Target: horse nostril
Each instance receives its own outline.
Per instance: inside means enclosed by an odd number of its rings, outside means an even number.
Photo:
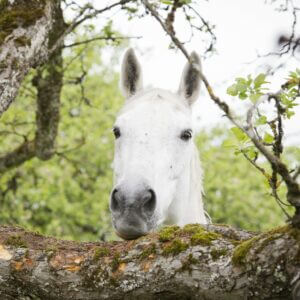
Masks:
[[[144,210],[148,213],[153,213],[156,205],[156,199],[155,192],[151,189],[149,189],[145,194],[143,197],[143,206]]]
[[[120,203],[120,192],[116,189],[114,189],[111,196],[111,203],[110,207],[112,211],[120,210],[119,209],[120,205],[119,201]]]

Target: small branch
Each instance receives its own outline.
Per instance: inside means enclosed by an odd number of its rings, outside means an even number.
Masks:
[[[272,183],[272,177],[266,173],[265,169],[259,166],[255,161],[255,160],[250,159],[246,152],[242,150],[243,151],[241,151],[243,155],[255,168],[261,172],[268,181],[269,184],[271,188],[273,199],[274,197],[276,201],[280,208],[287,218],[287,220],[291,220],[291,217],[284,208],[283,205],[288,206],[288,205],[281,200],[278,195],[277,190]]]
[[[187,59],[189,62],[193,63],[187,51],[182,44],[178,39],[168,28],[162,20],[158,14],[152,6],[147,0],[142,0],[142,2],[145,6],[151,13],[155,19],[159,22],[164,31],[166,32],[177,47],[183,54]],[[198,70],[200,76],[205,85],[208,92],[211,98],[225,113],[230,119],[231,121],[235,123],[230,111],[229,106],[218,97],[215,95],[208,81],[200,69],[198,65],[195,65],[195,69]]]
[[[29,142],[24,142],[23,144],[13,151],[1,157],[0,158],[0,174],[3,173],[9,169],[20,165],[24,163],[26,161],[34,157],[35,155],[35,145],[34,141],[27,141]]]
[[[296,30],[297,26],[297,12],[300,9],[294,6],[292,1],[290,1],[292,7],[292,11],[293,21],[291,26],[292,30],[291,35],[290,33],[289,37],[284,36],[280,36],[280,37],[277,44],[282,45],[278,52],[274,51],[263,55],[258,55],[259,58],[263,57],[276,56],[282,57],[285,55],[290,53],[292,57],[293,56],[295,55],[295,52],[298,47],[300,43],[300,37],[295,37]],[[289,6],[287,3],[285,11],[287,11]]]
[[[83,14],[90,8],[89,6],[85,6],[81,11],[74,19],[71,24],[67,27],[56,41],[56,42],[49,51],[50,57],[52,53],[53,53],[59,48],[63,45],[64,40],[66,36],[70,33],[77,27],[85,21],[89,19],[93,18],[100,14],[105,12],[117,6],[125,4],[133,0],[122,0],[99,10],[94,10],[93,12],[82,17]]]
[[[198,65],[194,64],[195,69],[199,71],[199,75],[203,82],[208,92],[210,97],[218,106],[225,114],[228,119],[236,126],[244,132],[251,140],[256,147],[265,157],[269,162],[274,170],[280,174],[284,181],[286,185],[288,190],[287,197],[288,200],[296,209],[295,215],[293,219],[293,224],[296,226],[300,226],[300,189],[298,184],[292,177],[286,165],[277,157],[266,148],[257,137],[254,130],[252,122],[253,112],[257,107],[259,103],[255,103],[247,112],[247,126],[245,127],[238,123],[233,116],[227,103],[223,101],[217,96],[214,93],[212,88],[207,79]],[[174,43],[187,59],[189,62],[193,63],[185,48],[172,31],[169,30],[161,19],[156,11],[152,6],[147,0],[142,0],[142,2],[145,6],[159,23],[163,29],[169,36]]]
[[[62,48],[68,48],[81,45],[100,40],[109,40],[113,41],[125,39],[139,39],[143,37],[139,36],[125,37],[119,36],[115,37],[111,36],[112,37],[103,36],[99,36],[101,37],[97,37],[85,40],[80,42],[76,42],[71,44],[62,46]]]
[[[242,153],[245,158],[258,170],[268,179],[269,179],[269,175],[266,173],[265,169],[259,166],[255,161],[255,160],[250,159],[246,152],[243,150],[241,150]]]
[[[172,33],[168,27],[161,19],[157,12],[147,0],[141,0],[145,7],[150,11],[154,18],[158,21],[165,32],[169,35],[171,39],[174,43],[181,51],[187,59],[189,62],[190,60],[190,58],[188,53],[176,36]]]
[[[208,23],[199,13],[199,12],[190,5],[188,5],[188,8],[194,12],[201,21],[205,27],[207,31],[211,36],[212,39],[211,40],[210,44],[208,48],[205,52],[208,52],[213,50],[213,47],[216,41],[216,36],[212,29]],[[201,28],[197,28],[196,26],[192,26],[195,28],[199,30],[201,30]]]
[[[293,178],[295,181],[300,174],[300,165],[295,171],[293,175]]]

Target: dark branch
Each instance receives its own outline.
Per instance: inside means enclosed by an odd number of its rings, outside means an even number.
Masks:
[[[56,41],[56,42],[49,51],[50,55],[63,45],[65,37],[86,20],[91,19],[97,16],[98,15],[110,10],[115,7],[123,5],[133,0],[122,0],[120,1],[112,4],[102,9],[98,10],[91,8],[89,5],[85,6],[73,20],[69,26],[67,27]],[[90,13],[85,15],[86,11],[92,9],[92,13],[91,11]]]
[[[100,40],[108,40],[113,41],[125,39],[139,39],[142,37],[140,36],[134,36],[130,37],[116,36],[117,37],[111,36],[98,36],[100,37],[96,37],[82,41],[62,46],[64,48],[68,48],[81,45]]]
[[[207,90],[211,98],[225,114],[228,119],[236,126],[244,132],[251,140],[256,147],[265,157],[276,172],[280,174],[284,181],[286,185],[288,190],[287,197],[288,201],[296,208],[296,211],[293,220],[293,224],[296,226],[300,226],[300,188],[297,182],[291,176],[287,166],[275,155],[269,151],[257,137],[254,130],[252,122],[252,118],[253,112],[257,107],[260,102],[256,102],[248,111],[247,116],[247,126],[245,127],[240,124],[233,116],[228,105],[217,96],[214,93],[212,88],[207,79],[202,72],[199,66],[195,65],[199,72],[199,75],[204,83]],[[173,32],[169,30],[161,19],[156,11],[150,3],[146,0],[141,1],[159,23],[163,29],[169,36],[174,43],[187,59],[189,61],[191,61],[191,58],[186,50],[182,44],[177,38]]]
[[[3,173],[11,168],[19,166],[26,161],[36,157],[43,160],[50,159],[54,153],[59,118],[60,100],[60,94],[62,86],[63,71],[62,70],[62,49],[58,49],[53,54],[46,65],[41,67],[37,70],[37,75],[33,80],[33,85],[35,85],[37,89],[37,101],[36,124],[37,128],[34,140],[30,141],[25,140],[23,144],[16,149],[0,158],[0,173]],[[51,37],[49,40],[48,50],[56,40],[57,35],[61,33],[64,26],[63,16],[60,7],[58,5],[53,11],[54,23],[52,28]]]

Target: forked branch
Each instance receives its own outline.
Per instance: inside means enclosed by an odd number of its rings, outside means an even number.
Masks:
[[[236,126],[246,134],[257,148],[269,162],[273,170],[281,176],[287,187],[287,199],[291,205],[295,207],[296,211],[292,221],[295,226],[300,226],[300,189],[299,185],[290,173],[287,166],[280,158],[270,151],[267,148],[258,138],[254,130],[252,117],[254,111],[260,103],[260,101],[256,102],[248,111],[247,116],[247,125],[243,126],[234,116],[228,104],[217,96],[214,92],[208,80],[199,67],[195,64],[195,68],[199,71],[199,75],[204,83],[210,97],[224,113],[227,118]],[[161,18],[155,9],[148,0],[141,0],[145,7],[159,23],[163,29],[171,39],[176,46],[191,63],[193,63],[189,54],[183,45],[176,36],[175,30],[169,30],[170,26],[166,26],[165,22]],[[277,146],[281,146],[282,128],[280,124],[280,135]],[[268,96],[273,97],[270,93]]]

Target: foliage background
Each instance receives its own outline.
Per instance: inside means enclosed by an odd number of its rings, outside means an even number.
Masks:
[[[118,88],[118,73],[114,71],[124,45],[115,45],[110,49],[114,54],[110,65],[105,65],[101,59],[104,43],[97,42],[64,51],[64,65],[65,71],[59,131],[57,142],[57,153],[51,161],[41,162],[35,158],[19,167],[6,172],[0,179],[0,223],[5,224],[16,224],[48,235],[84,241],[116,239],[111,227],[108,205],[109,196],[112,185],[112,173],[111,164],[113,156],[113,139],[111,131],[115,116],[123,101]],[[209,131],[199,133],[197,144],[200,151],[205,174],[205,206],[214,223],[224,223],[250,230],[264,230],[284,223],[284,217],[279,207],[270,196],[263,178],[241,155],[235,155],[231,149],[223,146],[222,142],[232,138],[230,131],[219,128],[215,128]],[[26,78],[17,100],[8,112],[4,114],[0,128],[1,135],[11,133],[0,141],[2,154],[15,148],[25,137],[34,133],[35,109],[35,90],[31,83],[34,71]],[[292,161],[300,160],[300,150],[289,147],[286,158]],[[87,73],[82,84],[76,84],[76,80],[83,71]]]

